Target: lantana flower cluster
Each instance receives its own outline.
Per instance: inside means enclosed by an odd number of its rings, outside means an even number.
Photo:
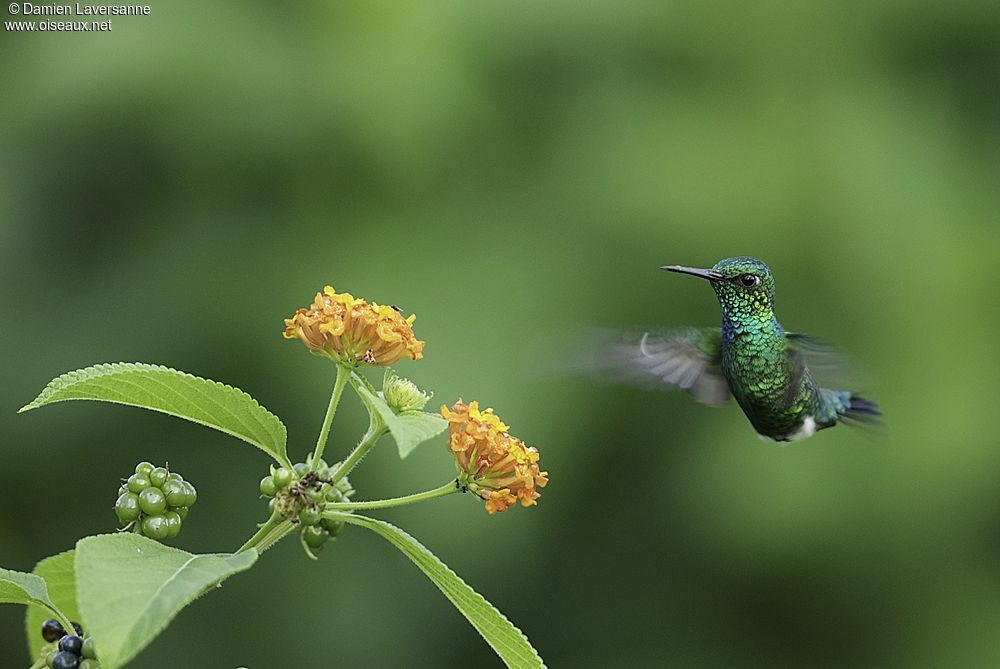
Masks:
[[[456,460],[460,484],[486,500],[485,508],[490,514],[505,511],[519,501],[524,508],[535,505],[541,494],[537,491],[548,483],[548,473],[539,469],[539,452],[508,432],[509,428],[491,409],[480,410],[477,400],[466,404],[460,400],[450,408],[441,406],[441,414],[449,423],[449,447]]]
[[[484,500],[486,510],[491,514],[505,511],[520,502],[524,508],[536,505],[542,488],[548,483],[548,473],[539,469],[539,452],[510,434],[509,427],[490,409],[480,410],[477,400],[467,404],[459,400],[450,408],[442,406],[439,413],[449,422],[449,448],[455,459],[458,475],[456,483],[461,490],[473,492]],[[347,293],[339,293],[328,284],[315,298],[310,307],[297,310],[285,323],[284,338],[301,340],[312,352],[327,356],[335,362],[352,368],[364,365],[388,366],[405,357],[421,360],[425,343],[415,337],[412,327],[416,315],[404,317],[398,308],[371,303]],[[387,393],[385,398],[396,412],[418,410],[429,397],[413,386],[406,398],[420,392],[419,402],[404,401],[393,393]],[[391,375],[395,382],[404,381]]]
[[[337,293],[332,286],[326,285],[322,292],[317,293],[311,306],[297,310],[291,318],[285,320],[285,339],[299,339],[313,352],[327,356],[337,362],[354,366],[360,364],[382,366],[391,365],[405,357],[421,359],[425,342],[416,339],[412,327],[416,315],[404,318],[399,310],[392,306],[369,303],[364,298],[356,298],[349,293]]]

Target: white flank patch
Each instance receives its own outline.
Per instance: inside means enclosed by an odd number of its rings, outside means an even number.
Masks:
[[[811,437],[816,431],[816,422],[813,416],[807,416],[798,430],[787,437],[789,441],[794,441]]]

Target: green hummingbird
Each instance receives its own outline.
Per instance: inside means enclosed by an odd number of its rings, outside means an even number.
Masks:
[[[786,332],[774,314],[775,281],[766,263],[752,257],[736,257],[722,260],[709,269],[670,265],[659,269],[701,277],[709,281],[716,292],[723,314],[721,327],[689,328],[658,333],[644,332],[639,341],[615,345],[612,361],[646,377],[688,390],[699,402],[721,405],[733,396],[759,435],[781,442],[806,438],[845,419],[868,423],[878,422],[881,415],[877,405],[850,391],[820,388],[810,369],[810,363],[816,363],[827,349],[818,341],[805,335]]]

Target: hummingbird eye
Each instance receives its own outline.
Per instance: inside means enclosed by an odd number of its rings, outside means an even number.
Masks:
[[[757,276],[749,273],[740,276],[739,281],[741,285],[748,288],[756,286],[760,284],[760,278]]]

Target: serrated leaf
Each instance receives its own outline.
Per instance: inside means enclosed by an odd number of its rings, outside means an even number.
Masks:
[[[0,568],[0,603],[31,604],[39,604],[47,606],[52,606],[44,579],[33,574]]]
[[[352,383],[369,410],[376,412],[389,430],[397,445],[400,457],[405,458],[418,446],[444,431],[448,422],[436,414],[420,411],[414,411],[396,415],[380,395],[372,392],[363,382],[357,382],[352,376]]]
[[[37,564],[32,573],[46,580],[50,600],[72,621],[84,623],[77,604],[75,571],[74,566],[75,550],[70,550],[44,559]],[[45,643],[40,634],[42,622],[51,617],[51,612],[38,606],[29,606],[26,615],[26,635],[31,657],[37,657],[41,647]]]
[[[149,644],[184,607],[229,576],[250,568],[257,559],[257,551],[252,549],[235,554],[215,554],[195,555],[132,533],[85,537],[77,543],[76,564],[78,600],[89,634],[93,636],[104,669],[115,669],[125,664]]]
[[[233,387],[162,366],[139,363],[115,363],[98,365],[66,373],[51,381],[33,401],[20,409],[19,413],[57,402],[69,400],[95,400],[139,407],[168,414],[219,430],[243,440],[265,451],[283,465],[290,466],[286,451],[286,429],[280,420],[245,392]]]
[[[9,603],[40,606],[62,618],[65,625],[69,621],[68,617],[51,601],[45,580],[37,575],[0,568],[0,603]]]
[[[523,669],[545,667],[544,662],[523,633],[489,602],[469,586],[453,571],[411,535],[387,522],[363,516],[343,513],[337,515],[345,522],[365,527],[382,536],[408,557],[442,592],[474,627],[499,656],[507,666],[513,669]]]

